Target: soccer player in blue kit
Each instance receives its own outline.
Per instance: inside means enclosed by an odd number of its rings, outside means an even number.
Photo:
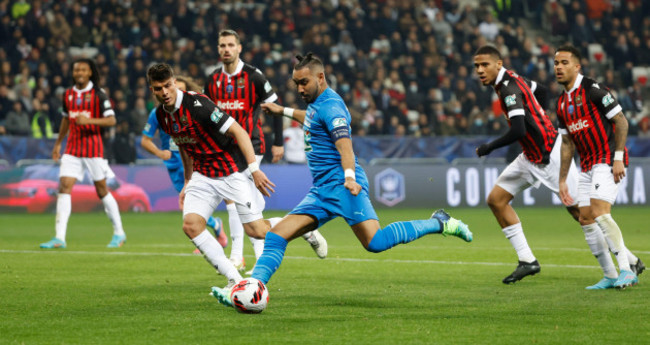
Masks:
[[[184,185],[185,181],[183,167],[180,155],[178,148],[169,135],[161,129],[155,114],[156,108],[154,108],[149,115],[147,123],[144,128],[142,134],[141,145],[145,150],[163,160],[173,185],[177,192],[180,193]],[[210,216],[207,222],[207,226],[212,229],[219,243],[225,248],[228,243],[228,238],[223,230],[223,223],[219,217],[215,218]],[[200,87],[190,79],[178,76],[176,82],[178,88],[184,91],[190,91],[201,92]],[[158,130],[161,141],[161,146],[159,149],[152,139]],[[197,248],[194,253],[200,253]]]
[[[402,243],[407,243],[428,234],[437,233],[456,236],[468,242],[472,242],[472,234],[465,223],[450,216],[442,210],[435,211],[430,219],[396,222],[382,228],[368,195],[368,180],[353,151],[350,126],[351,116],[341,97],[327,85],[322,61],[311,53],[305,56],[297,55],[298,63],[294,66],[293,80],[302,99],[309,105],[306,111],[283,107],[274,103],[266,103],[261,106],[268,114],[288,116],[303,124],[305,135],[305,149],[314,184],[303,200],[286,216],[266,234],[264,250],[253,271],[252,277],[266,284],[281,264],[288,242],[306,232],[320,227],[336,217],[343,217],[367,251],[375,253],[384,251]],[[231,307],[230,288],[212,287],[212,295],[225,305]]]

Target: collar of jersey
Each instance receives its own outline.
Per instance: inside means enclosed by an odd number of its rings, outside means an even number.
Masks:
[[[242,70],[244,66],[244,64],[242,60],[240,58],[239,61],[235,70],[232,74],[227,73],[224,65],[223,73],[227,75],[229,77],[231,77],[240,73]]]
[[[581,84],[583,79],[583,75],[579,73],[572,87],[569,91],[564,91],[568,94],[570,94],[578,88]]]
[[[177,94],[176,101],[175,103],[174,110],[170,112],[166,110],[166,109],[163,105],[163,110],[169,114],[173,114],[174,113],[179,109],[180,109],[182,100],[184,95],[182,91],[178,89],[176,90]]]
[[[505,67],[502,67],[499,71],[496,79],[494,85],[495,86],[499,85],[499,84],[502,80],[504,75],[507,70]]]
[[[89,81],[87,86],[83,89],[77,89],[76,86],[73,86],[73,90],[78,93],[81,93],[86,92],[91,90],[93,86],[94,85],[92,81]]]

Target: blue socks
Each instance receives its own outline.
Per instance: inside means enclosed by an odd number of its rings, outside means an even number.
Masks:
[[[369,244],[367,250],[374,253],[382,252],[393,247],[398,244],[410,242],[423,236],[432,233],[438,233],[442,232],[443,226],[439,220],[435,219],[430,219],[426,220],[421,220],[397,222],[390,224],[383,229],[379,229]]]
[[[251,277],[261,281],[265,284],[267,284],[271,277],[279,267],[282,261],[288,242],[280,236],[271,232],[267,232],[265,239],[263,254],[259,258],[256,263]]]

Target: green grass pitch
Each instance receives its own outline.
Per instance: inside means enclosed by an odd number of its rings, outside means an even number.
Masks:
[[[645,344],[650,336],[650,314],[649,271],[640,276],[640,284],[625,290],[589,291],[583,289],[603,277],[587,246],[580,228],[562,208],[522,208],[518,210],[529,242],[543,269],[540,274],[507,286],[500,281],[516,267],[516,255],[487,208],[447,210],[454,216],[467,222],[474,233],[474,242],[469,244],[455,238],[432,235],[377,255],[365,252],[345,223],[337,219],[321,229],[329,244],[329,258],[319,261],[305,241],[298,239],[289,245],[283,265],[269,283],[270,301],[268,308],[260,315],[244,315],[219,305],[209,294],[210,287],[227,283],[199,256],[190,254],[194,248],[181,231],[181,213],[145,214],[123,214],[123,221],[129,240],[121,249],[110,250],[105,247],[111,236],[111,226],[105,214],[71,214],[66,250],[42,251],[37,246],[53,237],[54,215],[0,215],[0,344],[468,344]],[[622,228],[628,247],[650,265],[649,207],[615,207],[613,215]],[[379,210],[382,226],[397,220],[428,218],[432,210],[399,210]],[[245,239],[245,256],[251,266],[254,261],[249,241]],[[278,212],[266,212],[266,216],[279,216]],[[227,224],[226,213],[217,213]]]

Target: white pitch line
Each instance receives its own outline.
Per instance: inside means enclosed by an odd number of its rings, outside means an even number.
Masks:
[[[15,254],[59,254],[94,255],[142,256],[156,256],[179,257],[197,257],[198,255],[190,253],[163,253],[141,252],[118,252],[114,251],[106,252],[77,251],[61,250],[52,251],[32,250],[14,250],[0,249],[0,253]],[[472,265],[495,266],[512,266],[512,262],[481,262],[459,261],[429,260],[412,260],[390,259],[372,259],[352,258],[328,257],[326,261],[351,262],[366,262],[408,264],[435,264],[458,265]],[[599,269],[599,266],[587,265],[571,265],[549,264],[544,263],[543,267],[564,268],[589,269]],[[311,260],[318,261],[322,259],[314,257],[290,256],[284,256],[288,259],[303,260]]]

